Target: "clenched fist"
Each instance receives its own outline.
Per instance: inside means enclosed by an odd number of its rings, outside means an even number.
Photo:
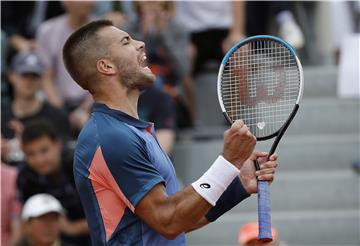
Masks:
[[[254,150],[256,143],[256,138],[249,130],[242,120],[236,120],[233,124],[229,130],[225,131],[224,138],[223,157],[238,168],[240,169],[245,161],[250,157]]]

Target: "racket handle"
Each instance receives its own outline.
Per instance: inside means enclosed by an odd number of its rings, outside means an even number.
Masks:
[[[271,225],[270,204],[270,195],[269,182],[267,181],[258,181],[258,216],[259,232],[258,239],[263,242],[268,242],[272,241]]]

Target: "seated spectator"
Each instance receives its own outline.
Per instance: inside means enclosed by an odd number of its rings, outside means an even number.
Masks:
[[[16,184],[17,172],[16,168],[7,165],[1,162],[1,170],[0,168],[1,176],[1,246],[8,246],[13,245],[18,242],[21,236],[21,230],[20,215],[21,207],[19,202],[16,197]]]
[[[272,227],[271,230],[273,241],[269,243],[265,243],[258,240],[259,229],[257,221],[252,223],[249,223],[244,225],[240,228],[239,237],[239,245],[244,246],[284,246],[284,244],[279,242],[278,233],[276,229]]]
[[[158,141],[163,150],[169,155],[171,154],[175,140],[175,125],[176,121],[175,114],[175,110],[172,98],[161,90],[155,87],[149,89],[142,93],[139,99],[138,111],[140,118],[144,120],[149,122],[153,122],[155,127],[156,135]]]
[[[78,130],[82,128],[83,124],[87,121],[92,103],[89,93],[84,90],[74,82],[64,67],[62,56],[62,48],[66,40],[71,33],[81,26],[87,23],[93,19],[91,15],[93,6],[93,2],[87,1],[63,1],[63,5],[67,13],[49,20],[41,24],[38,30],[37,35],[38,51],[42,61],[46,69],[45,77],[43,81],[43,88],[46,96],[50,103],[57,107],[65,107],[70,114],[70,122],[73,127]]]
[[[52,195],[58,199],[67,212],[66,216],[61,223],[62,239],[66,242],[78,245],[90,245],[90,241],[88,233],[88,228],[82,206],[77,192],[75,188],[72,171],[72,160],[67,160],[62,152],[62,144],[59,136],[57,132],[48,121],[40,120],[29,122],[25,127],[21,137],[22,147],[26,157],[27,164],[20,169],[17,181],[18,192],[20,201],[23,203],[32,196],[39,193],[47,193]]]
[[[163,90],[172,97],[177,107],[181,106],[186,108],[191,117],[186,121],[189,123],[194,120],[195,116],[194,107],[194,102],[191,77],[189,71],[189,62],[187,51],[189,47],[189,38],[182,26],[177,23],[171,15],[170,10],[171,6],[171,2],[161,2],[146,1],[142,2],[136,2],[135,5],[138,15],[138,20],[131,20],[123,29],[126,31],[135,39],[145,41],[147,57],[149,67],[156,76],[155,84],[159,89]],[[186,100],[181,97],[179,91],[179,84],[183,87]]]
[[[60,203],[57,199],[52,196],[48,194],[38,194],[29,198],[25,204],[23,208],[22,219],[24,223],[24,236],[23,240],[19,242],[16,246],[71,246],[70,244],[63,242],[60,238],[61,218],[63,215],[64,211]]]
[[[41,118],[46,118],[55,126],[60,135],[66,138],[70,136],[70,126],[65,111],[59,109],[40,99],[38,93],[40,91],[45,69],[41,63],[38,56],[32,52],[18,53],[13,59],[8,74],[8,78],[13,90],[13,99],[10,105],[2,105],[2,132],[6,138],[10,138],[14,136],[14,134],[21,134],[21,132],[16,132],[14,128],[10,125],[15,121],[19,121],[22,125],[34,119]]]
[[[13,100],[8,103],[3,103],[1,106],[1,132],[3,137],[10,140],[13,154],[10,154],[10,158],[9,162],[15,162],[22,161],[23,155],[18,154],[14,156],[14,154],[20,151],[18,142],[18,138],[21,134],[24,124],[34,119],[42,118],[46,118],[54,125],[59,133],[64,139],[68,139],[70,135],[70,125],[65,111],[54,107],[39,98],[38,93],[41,87],[41,83],[44,73],[44,69],[37,55],[31,52],[18,53],[13,59],[8,74],[8,78],[9,82],[12,86],[13,92]]]

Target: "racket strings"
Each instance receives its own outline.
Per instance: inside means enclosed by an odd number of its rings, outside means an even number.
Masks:
[[[268,136],[279,130],[290,114],[298,97],[300,85],[300,73],[295,58],[289,50],[279,42],[272,40],[268,40],[264,39],[250,42],[242,46],[233,53],[226,64],[223,70],[221,92],[224,106],[231,120],[243,119],[254,135],[258,137]]]

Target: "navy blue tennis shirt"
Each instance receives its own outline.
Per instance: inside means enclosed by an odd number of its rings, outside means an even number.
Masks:
[[[183,232],[174,240],[168,240],[152,229],[134,213],[135,208],[139,202],[155,185],[162,183],[166,188],[166,193],[170,196],[178,191],[178,187],[174,168],[166,153],[161,148],[156,139],[153,124],[132,117],[120,111],[111,109],[103,104],[95,103],[90,119],[80,133],[77,143],[74,160],[74,173],[76,185],[83,205],[90,230],[93,245],[178,245],[185,245],[185,237]]]

